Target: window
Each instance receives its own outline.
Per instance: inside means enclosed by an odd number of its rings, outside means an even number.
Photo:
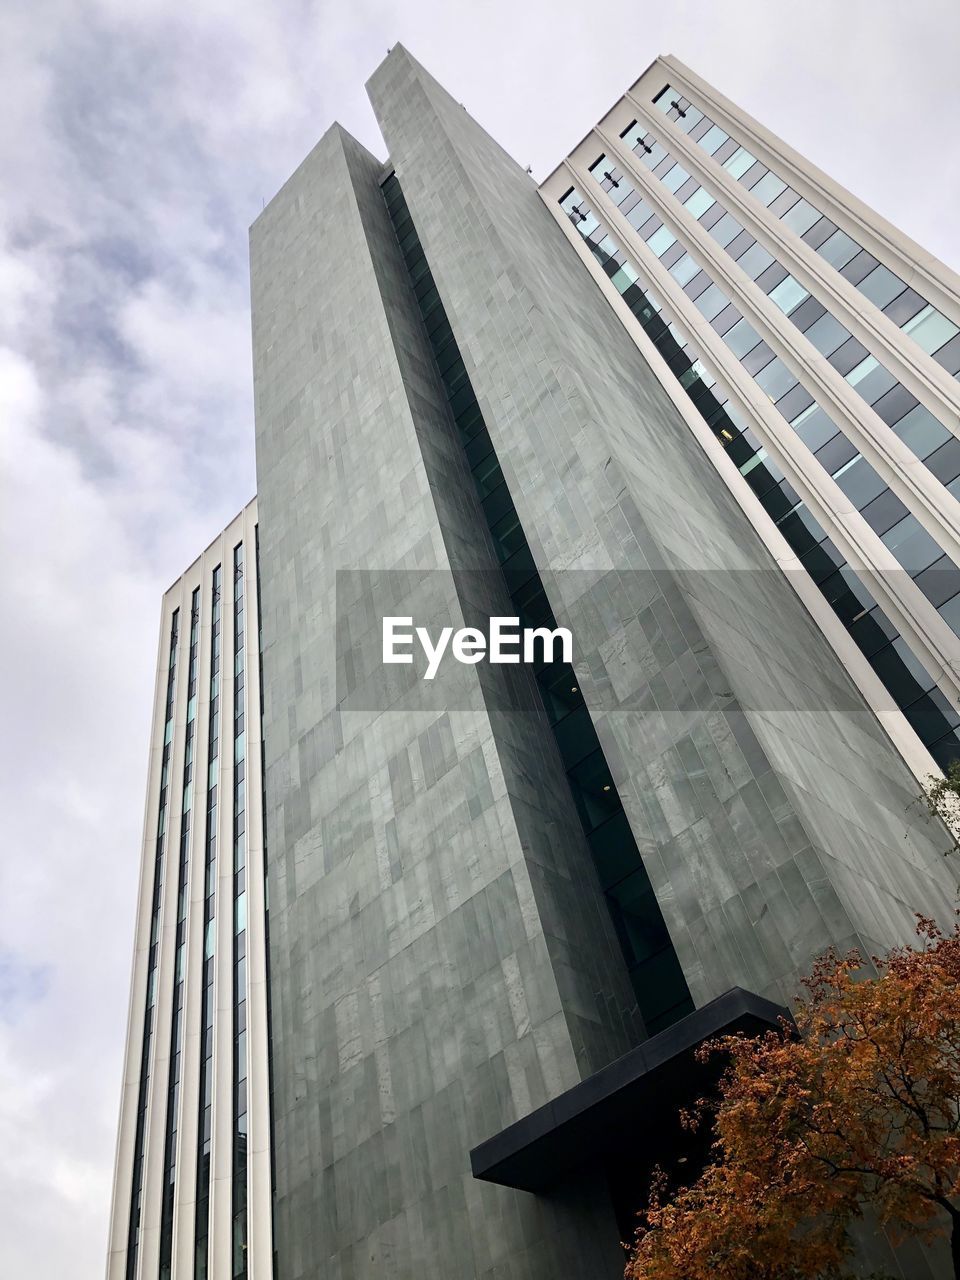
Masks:
[[[885,267],[881,265],[875,268],[859,285],[859,291],[881,309],[885,307],[906,288],[904,282]]]
[[[802,236],[821,217],[820,212],[801,197],[784,216],[782,220],[784,224],[794,231],[797,235]]]
[[[904,325],[904,329],[925,352],[931,354],[947,342],[958,332],[958,326],[932,307],[928,307]]]
[[[760,341],[759,335],[745,319],[741,319],[725,336],[726,344],[736,356],[741,357],[754,348]]]
[[[888,489],[887,484],[862,457],[857,457],[834,475],[834,479],[858,510]]]
[[[923,406],[919,405],[903,416],[894,426],[895,433],[919,458],[926,458],[946,440],[953,438],[950,432]]]
[[[806,337],[821,354],[828,356],[834,352],[850,335],[844,326],[830,314],[826,314],[806,330]]]
[[[725,213],[710,230],[709,235],[722,247],[726,247],[743,229],[742,225],[728,213]]]
[[[883,309],[888,318],[905,331],[909,333],[908,322],[912,320],[916,322],[920,318],[919,314],[927,308],[923,299],[912,289],[908,287],[897,297]],[[861,279],[869,273],[865,270]],[[933,307],[928,309],[933,312]],[[876,265],[875,259],[872,265]]]
[[[711,284],[706,290],[697,297],[694,303],[705,319],[710,320],[720,312],[728,304],[728,300],[716,284]]]
[[[756,243],[738,258],[738,265],[751,279],[755,280],[772,264],[774,260],[771,254],[759,244]]]
[[[677,241],[672,233],[665,227],[660,227],[649,239],[647,242],[654,254],[659,257]]]
[[[789,275],[772,290],[768,295],[785,315],[789,315],[794,309],[809,296],[807,291],[799,282]]]
[[[860,251],[860,246],[843,231],[837,230],[821,245],[818,251],[821,256],[839,270],[855,257]]]
[[[728,135],[716,125],[712,125],[708,131],[700,140],[699,144],[708,154],[713,155],[728,139]]]
[[[778,358],[773,358],[756,376],[756,382],[772,401],[777,401],[789,390],[797,384],[797,380],[790,369]]]
[[[723,163],[723,167],[728,170],[733,178],[740,179],[755,162],[755,158],[746,149],[741,146]]]
[[[677,261],[670,269],[670,273],[677,282],[682,287],[690,281],[697,273],[699,268],[689,254],[685,254],[682,258]]]
[[[883,535],[881,540],[893,553],[908,573],[915,574],[933,563],[943,555],[942,550],[931,536],[920,524],[916,517],[910,514]]]
[[[846,379],[868,404],[873,404],[878,398],[897,384],[893,375],[872,356],[868,356],[846,375]]]
[[[773,173],[768,171],[751,190],[751,194],[764,205],[768,206],[786,190],[786,184]]]
[[[694,218],[698,218],[709,208],[715,203],[714,199],[702,186],[685,201],[685,206],[690,212]]]

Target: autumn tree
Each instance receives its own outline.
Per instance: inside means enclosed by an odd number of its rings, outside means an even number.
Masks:
[[[899,948],[866,970],[859,955],[823,957],[816,965],[796,1010],[796,1022],[759,1038],[729,1037],[705,1046],[701,1053],[728,1055],[718,1101],[684,1118],[688,1126],[712,1119],[715,1139],[713,1158],[697,1182],[672,1194],[662,1176],[656,1181],[630,1253],[627,1280],[829,1280],[843,1276],[853,1250],[849,1227],[869,1207],[895,1240],[913,1236],[929,1241],[947,1234],[951,1243],[954,1275],[960,1280],[960,927],[944,934],[931,920],[919,920],[917,948]]]

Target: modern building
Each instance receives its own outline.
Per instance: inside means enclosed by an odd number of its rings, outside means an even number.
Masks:
[[[271,1275],[272,1259],[267,984],[267,933],[263,833],[257,510],[253,500],[163,596],[133,974],[107,1268],[108,1279]]]
[[[541,187],[398,45],[367,86],[390,156],[385,163],[333,125],[251,228],[251,262],[258,496],[164,597],[141,894],[108,1273],[110,1280],[321,1280],[613,1279],[649,1165],[696,1164],[675,1112],[707,1084],[691,1050],[718,1030],[770,1026],[816,955],[832,945],[875,953],[910,938],[916,909],[949,919],[956,889],[939,831],[913,805],[920,781],[958,754],[960,459],[960,281],[672,58],[659,58]],[[503,615],[572,631],[573,664],[450,664],[431,682],[418,664],[384,670],[380,644],[384,616],[462,627]],[[863,1256],[912,1280],[946,1274],[934,1251],[900,1254],[872,1235]]]
[[[748,516],[806,602],[817,588],[835,618],[823,630],[906,758],[923,773],[931,768],[916,739],[942,767],[960,754],[956,638],[960,628],[960,583],[957,497],[960,493],[960,319],[958,278],[673,58],[659,58],[543,185],[542,194],[579,232],[578,250],[640,349],[689,400],[687,417]],[[653,346],[666,361],[670,373],[651,354]]]

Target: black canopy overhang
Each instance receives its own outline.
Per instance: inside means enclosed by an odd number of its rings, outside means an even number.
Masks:
[[[764,998],[740,988],[733,988],[473,1149],[470,1154],[473,1174],[476,1178],[532,1192],[545,1191],[582,1165],[627,1155],[648,1164],[669,1161],[670,1151],[659,1149],[669,1144],[679,1108],[690,1105],[717,1081],[721,1064],[715,1060],[703,1064],[696,1060],[696,1047],[713,1037],[738,1032],[754,1035],[777,1028],[788,1011]]]

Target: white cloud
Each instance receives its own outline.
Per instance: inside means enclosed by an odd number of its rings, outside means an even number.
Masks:
[[[254,485],[246,258],[247,226],[335,117],[379,154],[383,152],[362,83],[400,38],[518,159],[542,177],[659,52],[674,52],[955,266],[960,169],[952,139],[959,97],[953,64],[959,18],[953,0],[920,0],[905,11],[897,0],[814,0],[801,6],[744,0],[712,5],[686,0],[656,9],[616,0],[601,10],[575,3],[399,4],[399,0],[253,5],[217,0],[172,6],[164,0],[38,0],[0,12],[0,77],[6,89],[0,136],[0,444],[2,452],[4,733],[0,737],[5,842],[0,868],[0,994],[9,1006],[0,1012],[0,1275],[85,1280],[102,1274],[122,1052],[159,603],[162,592],[252,494]]]

